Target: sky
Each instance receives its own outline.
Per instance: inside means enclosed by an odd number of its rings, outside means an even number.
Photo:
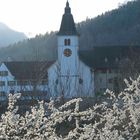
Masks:
[[[9,26],[11,28],[15,30],[20,32],[24,32],[28,37],[32,37],[36,35],[37,34],[44,34],[47,32],[59,30],[60,25],[65,6],[67,0],[0,0],[0,22],[2,22]],[[107,11],[109,11],[116,8],[120,5],[131,0],[69,0],[70,5],[73,16],[76,23],[86,20],[87,16],[89,18],[93,18]]]

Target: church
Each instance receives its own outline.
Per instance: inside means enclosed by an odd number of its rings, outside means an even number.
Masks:
[[[67,0],[65,10],[63,15],[59,32],[57,34],[58,59],[48,70],[48,92],[50,97],[64,96],[65,98],[78,97],[93,97],[94,95],[94,74],[88,66],[82,62],[79,58],[79,35],[76,29],[74,21],[73,16],[71,13],[71,9],[69,5],[69,3]]]

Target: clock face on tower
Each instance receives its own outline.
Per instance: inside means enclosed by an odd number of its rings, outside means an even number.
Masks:
[[[64,50],[64,55],[67,57],[71,56],[72,52],[72,50],[68,48]]]

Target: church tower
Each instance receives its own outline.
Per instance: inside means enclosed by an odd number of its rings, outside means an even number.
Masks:
[[[79,47],[79,36],[76,29],[74,21],[73,16],[71,13],[71,9],[69,5],[69,3],[67,0],[65,10],[63,15],[59,32],[57,33],[58,47],[58,59],[53,66],[50,67],[48,71],[48,75],[49,92],[50,96],[54,97],[63,96],[66,98],[77,97],[83,97],[94,96],[94,76],[89,67],[81,61],[80,60],[78,55]]]
[[[61,24],[60,29],[57,35],[58,37],[58,61],[60,65],[60,77],[77,77],[78,75],[78,67],[79,63],[78,54],[78,44],[79,46],[78,37],[78,33],[77,33],[73,17],[71,13],[71,8],[69,6],[69,2],[67,1],[64,14],[62,18],[62,20]]]
[[[70,92],[76,92],[76,82],[79,77],[79,72],[78,74],[79,69],[79,65],[78,50],[78,44],[79,46],[78,38],[78,34],[75,25],[74,21],[73,16],[71,13],[71,8],[69,7],[69,3],[67,0],[65,10],[62,19],[60,29],[57,35],[58,43],[58,63],[60,67],[59,68],[60,70],[59,75],[61,83],[61,88],[65,91],[61,91],[64,92],[65,92],[66,95],[71,95],[72,93]],[[66,87],[64,88],[62,88],[62,87]],[[66,90],[63,89],[68,89]]]

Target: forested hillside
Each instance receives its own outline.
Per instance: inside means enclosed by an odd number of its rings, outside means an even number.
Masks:
[[[126,45],[130,46],[135,45],[140,45],[140,0],[136,0],[123,5],[122,5],[117,9],[107,12],[95,18],[91,19],[87,19],[87,20],[77,24],[77,29],[80,34],[80,49],[87,49],[85,50],[91,49],[95,46],[117,46],[122,45],[120,46]],[[56,32],[50,32],[52,33],[47,33],[44,35],[39,35],[34,38],[21,42],[19,42],[6,48],[1,48],[0,51],[0,61],[7,60],[7,58],[11,58],[13,60],[52,60],[56,59],[57,55],[57,49]]]
[[[91,48],[94,46],[100,46],[117,45],[115,46],[122,45],[139,45],[140,43],[140,0],[136,0],[136,1],[129,2],[125,5],[120,6],[119,8],[101,15],[93,19],[87,19],[87,20],[83,22],[78,24],[78,29],[81,34],[80,42],[82,48]]]
[[[56,39],[55,32],[53,32],[49,34],[47,33],[44,35],[39,35],[34,38],[28,39],[14,44],[9,46],[6,48],[1,48],[0,51],[0,60],[3,61],[11,60],[14,61],[19,61],[24,60],[22,61],[44,60],[52,60],[56,59]]]
[[[17,42],[21,40],[27,39],[27,38],[24,33],[18,32],[11,29],[6,25],[5,24],[0,22],[0,47],[4,47],[10,44]]]

